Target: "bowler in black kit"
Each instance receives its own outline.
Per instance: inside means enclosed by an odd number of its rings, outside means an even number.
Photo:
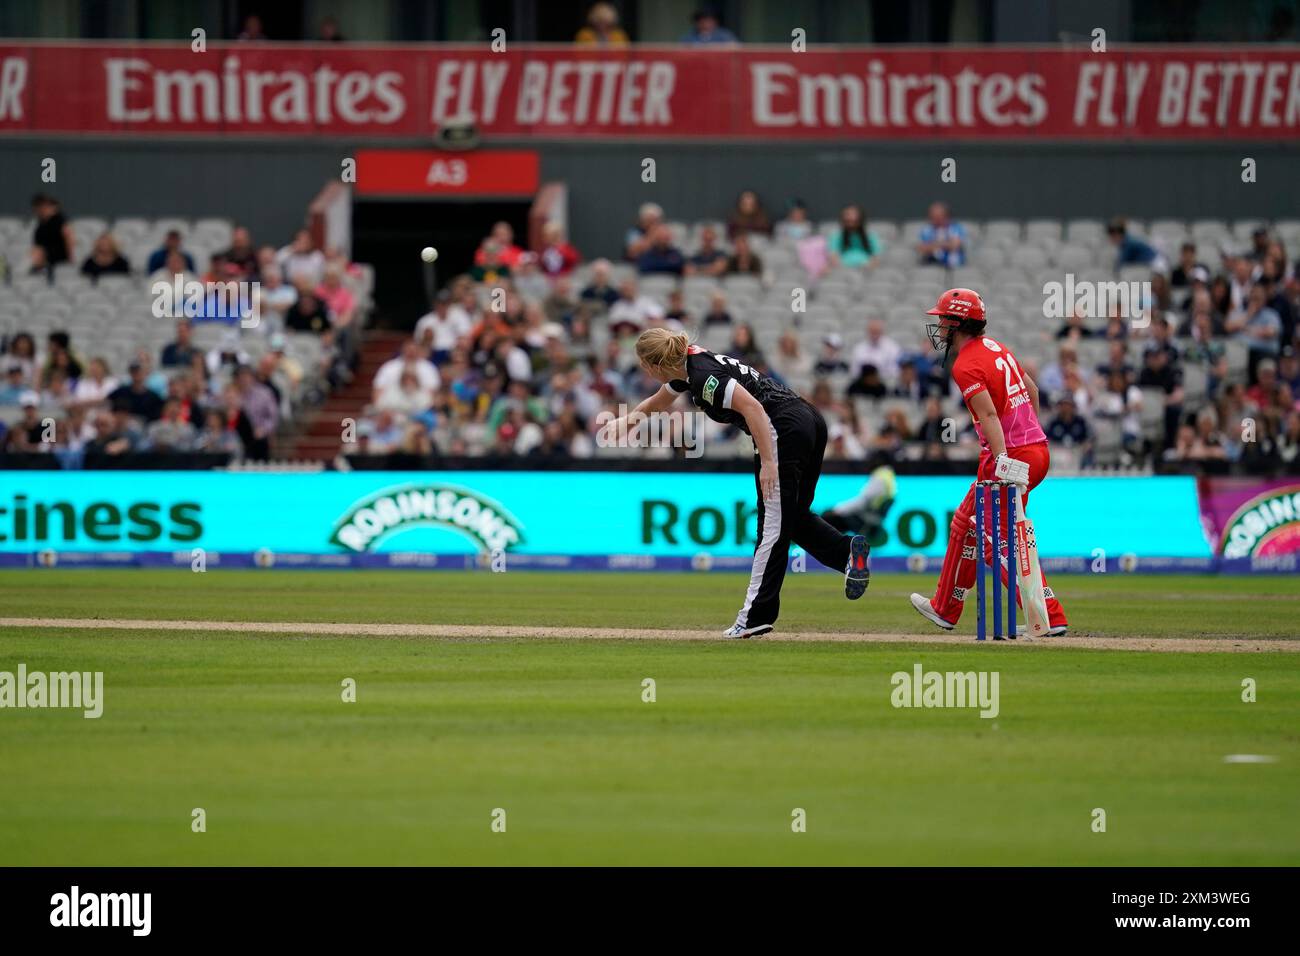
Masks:
[[[638,359],[648,375],[662,383],[662,388],[635,409],[644,415],[667,410],[682,392],[688,392],[694,405],[714,421],[738,427],[751,436],[755,447],[755,480],[758,493],[758,536],[749,586],[735,623],[723,635],[732,638],[756,637],[771,632],[779,612],[780,592],[787,567],[791,540],[827,567],[845,570],[845,594],[850,600],[860,598],[869,584],[868,543],[862,535],[844,535],[811,510],[827,441],[827,425],[816,408],[783,384],[730,357],[691,345],[687,334],[658,328],[643,332],[636,344]],[[625,419],[613,423],[613,428],[626,427]]]

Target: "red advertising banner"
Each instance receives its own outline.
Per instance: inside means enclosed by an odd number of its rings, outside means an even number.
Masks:
[[[540,178],[539,153],[528,150],[482,150],[471,152],[427,150],[359,150],[356,155],[357,167],[356,189],[360,195],[461,195],[532,196],[538,189]]]
[[[1111,47],[1109,52],[1026,47],[824,48],[798,53],[775,47],[702,48],[639,46],[616,50],[554,46],[513,46],[501,54],[480,46],[440,45],[410,46],[224,44],[197,54],[186,44],[0,44],[0,133],[181,135],[230,134],[428,139],[447,123],[473,123],[485,137],[573,139],[606,138],[821,140],[1074,138],[1291,140],[1300,132],[1300,47]]]

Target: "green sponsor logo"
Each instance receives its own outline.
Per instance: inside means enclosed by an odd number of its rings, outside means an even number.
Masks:
[[[720,383],[716,377],[710,375],[706,381],[702,390],[702,398],[705,403],[713,403],[716,390]]]
[[[523,541],[522,529],[517,519],[498,503],[463,487],[445,484],[407,484],[386,489],[355,502],[335,525],[329,542],[354,552],[372,551],[383,539],[411,527],[426,526],[442,527],[462,534],[474,541],[483,552],[505,551]]]

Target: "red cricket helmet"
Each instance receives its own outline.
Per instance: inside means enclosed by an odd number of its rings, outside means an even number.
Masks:
[[[939,337],[946,330],[955,330],[968,321],[982,323],[986,321],[985,307],[981,297],[973,290],[965,288],[953,288],[941,294],[934,308],[929,310],[924,314],[942,317],[940,322],[927,324],[927,333],[935,350],[944,349],[949,343],[948,339]]]

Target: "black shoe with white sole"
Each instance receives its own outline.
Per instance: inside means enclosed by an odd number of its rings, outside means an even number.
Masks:
[[[855,600],[861,597],[868,588],[870,578],[869,559],[870,545],[864,535],[854,535],[850,542],[850,555],[845,574],[845,595],[850,600]]]

